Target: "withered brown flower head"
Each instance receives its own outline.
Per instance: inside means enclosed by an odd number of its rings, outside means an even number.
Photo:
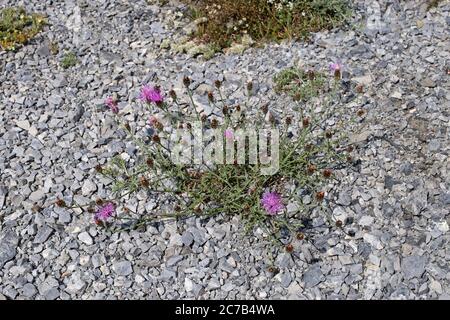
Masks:
[[[326,131],[325,136],[327,137],[325,138],[331,139],[333,135],[332,131]]]
[[[126,122],[124,126],[127,131],[131,131],[131,128],[128,122],[127,123]]]
[[[213,92],[209,91],[208,94],[208,100],[212,103],[215,101]]]
[[[302,240],[306,237],[305,236],[303,233],[299,232],[300,233],[297,233],[296,237],[298,240]]]
[[[268,270],[270,273],[274,273],[275,274],[279,272],[279,269],[277,267],[271,266],[268,268]]]
[[[103,205],[104,202],[103,199],[99,198],[97,198],[95,202],[96,202],[96,204],[100,206]]]
[[[202,122],[206,122],[207,118],[208,117],[204,114],[201,115],[201,120]]]
[[[312,164],[310,164],[307,169],[307,170],[309,174],[313,174],[316,170],[316,166]]]
[[[355,149],[354,148],[352,145],[348,145],[350,146],[347,146],[346,150],[348,151],[346,152],[351,152]]]
[[[214,83],[216,88],[218,89],[221,88],[222,82],[220,80],[216,80]]]
[[[266,104],[261,107],[261,110],[265,115],[268,111],[268,105]]]
[[[148,188],[150,184],[147,178],[143,176],[141,177],[140,178],[140,182],[141,186],[146,187],[144,188]]]
[[[228,114],[228,107],[225,105],[222,110],[223,114],[226,115]]]
[[[161,141],[159,136],[158,135],[154,135],[152,138],[153,142],[157,143],[161,143],[159,142]]]
[[[286,118],[285,122],[286,120],[286,125],[291,125],[292,123],[292,118],[290,116],[286,117]]]
[[[191,79],[189,77],[185,76],[183,79],[183,83],[185,87],[189,87],[191,83]]]
[[[164,126],[161,122],[157,121],[154,125],[157,130],[162,131],[164,128]]]
[[[303,117],[302,123],[304,127],[308,127],[310,123],[310,119],[306,117],[304,119]]]
[[[290,243],[291,244],[287,244],[285,248],[285,250],[289,253],[293,252],[294,248],[292,244]]]
[[[169,93],[170,97],[174,100],[178,99],[177,98],[177,97],[176,93],[173,89],[169,91]]]
[[[218,120],[216,119],[212,119],[211,122],[211,128],[216,129],[218,126]]]
[[[337,220],[335,223],[338,228],[342,227],[343,224],[341,220]]]
[[[250,80],[247,84],[247,89],[250,93],[253,89],[253,82],[251,81]]]
[[[330,169],[324,169],[323,171],[323,175],[326,179],[327,178],[331,177],[332,173],[332,170]]]
[[[241,106],[240,105],[236,105],[236,107],[235,107],[237,112],[240,112],[241,110]]]
[[[326,194],[322,191],[320,191],[316,193],[316,199],[319,201],[323,200],[325,195]]]
[[[360,84],[356,86],[356,89],[357,93],[363,93],[364,91],[364,86],[361,84]]]
[[[103,171],[103,167],[102,166],[98,164],[98,165],[95,166],[95,170],[99,173],[102,173]]]
[[[149,158],[146,160],[146,163],[149,168],[153,168],[154,163],[153,159]]]
[[[58,198],[55,203],[58,207],[66,207],[66,205],[65,201],[59,198]]]
[[[296,93],[295,95],[294,93],[293,100],[296,101],[300,101],[302,97],[300,93]]]
[[[360,117],[362,117],[365,113],[364,109],[360,109],[357,111],[357,115]]]
[[[307,74],[309,79],[310,80],[314,80],[315,78],[315,72],[312,70],[308,70]]]

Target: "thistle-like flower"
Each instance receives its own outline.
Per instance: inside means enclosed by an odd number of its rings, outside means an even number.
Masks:
[[[331,72],[335,75],[333,76],[337,79],[339,79],[341,78],[342,68],[343,70],[343,66],[340,62],[336,62],[334,63],[330,63],[329,68]]]
[[[101,207],[96,213],[94,217],[94,219],[96,223],[108,221],[107,220],[114,215],[115,211],[115,205],[112,203],[107,203],[107,204]]]
[[[262,205],[269,215],[275,215],[277,214],[284,209],[284,205],[283,205],[281,197],[278,193],[274,192],[265,192],[262,197],[261,201]]]
[[[234,135],[232,130],[230,129],[226,129],[224,132],[224,136],[227,138],[225,139],[232,140],[234,139]]]
[[[117,114],[119,111],[117,101],[116,99],[110,96],[105,99],[105,105],[110,108],[111,111],[115,114]]]
[[[161,92],[159,88],[146,85],[142,87],[140,95],[140,99],[145,102],[148,103],[154,103],[158,105],[162,103],[163,103],[163,97]]]

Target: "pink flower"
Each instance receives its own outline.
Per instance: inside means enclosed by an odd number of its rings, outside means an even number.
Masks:
[[[279,212],[284,209],[284,205],[283,205],[281,197],[278,193],[274,192],[265,192],[262,197],[261,202],[264,208],[270,216],[271,215],[275,215]]]
[[[148,122],[150,126],[154,127],[157,122],[158,124],[158,120],[157,117],[152,115],[152,116],[149,117],[149,121]]]
[[[343,65],[339,62],[335,62],[337,63],[330,63],[329,67],[332,72],[341,71],[342,71]]]
[[[112,203],[107,203],[107,204],[101,207],[96,213],[94,217],[95,223],[107,221],[115,212],[115,205]]]
[[[116,114],[119,112],[117,101],[116,99],[110,96],[105,99],[105,105],[108,106],[113,113]]]
[[[140,99],[145,102],[147,103],[151,103],[160,104],[163,102],[163,97],[161,92],[159,88],[150,86],[146,85],[142,87],[140,95]]]
[[[230,129],[226,129],[224,132],[224,134],[226,138],[227,139],[232,140],[234,139],[234,135],[232,130]]]

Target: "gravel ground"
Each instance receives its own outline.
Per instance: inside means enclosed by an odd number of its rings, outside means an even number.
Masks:
[[[0,52],[0,299],[235,299],[450,299],[449,213],[450,209],[449,141],[450,101],[449,83],[450,57],[450,1],[442,1],[438,7],[427,11],[423,0],[355,1],[358,13],[353,27],[315,34],[309,43],[284,43],[249,49],[242,55],[217,55],[210,60],[172,52],[167,47],[178,41],[189,27],[180,16],[181,5],[173,2],[161,7],[140,0],[50,1],[0,0],[0,7],[21,4],[31,11],[45,12],[51,25],[28,45],[17,52]],[[214,80],[225,78],[228,91],[251,79],[255,82],[256,102],[270,101],[277,108],[285,108],[290,98],[274,96],[272,77],[275,72],[297,63],[325,69],[333,59],[342,59],[347,77],[366,88],[363,99],[347,101],[350,112],[361,107],[369,111],[350,138],[358,145],[355,155],[360,161],[358,166],[336,172],[338,183],[329,186],[328,198],[334,219],[345,221],[343,229],[330,228],[319,213],[312,213],[312,227],[306,231],[307,241],[297,242],[294,254],[272,252],[266,244],[255,237],[243,237],[238,218],[190,219],[182,223],[167,223],[147,227],[144,232],[135,231],[110,234],[98,229],[92,222],[92,216],[56,208],[52,205],[57,197],[80,201],[106,195],[107,182],[97,178],[93,168],[117,153],[134,153],[133,145],[120,140],[109,116],[104,116],[103,99],[113,91],[120,95],[122,108],[135,99],[142,84],[156,79],[166,88],[181,87],[181,77],[190,75],[201,92],[207,90]],[[129,201],[130,206],[148,211],[158,207],[157,199],[138,198]],[[59,65],[66,49],[75,52],[80,62],[73,68],[65,70]],[[275,275],[267,270],[273,262],[281,271]],[[59,53],[53,55],[54,43],[59,47]]]

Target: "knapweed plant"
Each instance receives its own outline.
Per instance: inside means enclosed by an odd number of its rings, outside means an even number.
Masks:
[[[132,118],[119,108],[118,96],[106,97],[105,104],[121,128],[135,144],[138,153],[134,159],[117,155],[106,165],[98,165],[95,171],[112,182],[110,199],[99,199],[89,205],[87,210],[93,214],[93,220],[100,226],[116,230],[135,228],[166,219],[182,219],[188,217],[239,216],[246,231],[252,231],[260,228],[276,242],[286,235],[295,236],[303,226],[302,220],[310,215],[312,209],[323,207],[327,194],[323,188],[323,181],[333,179],[335,170],[348,160],[351,150],[345,145],[346,139],[343,129],[349,120],[348,113],[340,107],[339,91],[342,84],[337,70],[333,77],[323,78],[323,94],[319,104],[307,104],[299,100],[292,101],[292,106],[286,114],[277,114],[270,105],[255,106],[250,104],[253,87],[252,82],[242,85],[247,97],[240,104],[229,104],[221,82],[216,80],[213,90],[207,93],[203,105],[197,103],[190,77],[183,78],[184,91],[165,90],[155,85],[146,85],[141,88],[140,95],[132,109],[147,113],[146,128],[125,120]],[[134,211],[127,207],[127,201],[134,195],[143,202],[151,201],[157,204],[148,211],[145,204]],[[64,200],[58,200],[57,205],[66,206]]]
[[[294,39],[306,37],[309,33],[332,28],[343,23],[350,13],[349,1],[344,0],[183,0],[191,6],[194,18],[201,22],[198,26],[197,38],[214,44],[223,48],[228,47],[234,42],[238,42],[246,34],[256,41],[263,40]]]
[[[9,7],[0,10],[0,47],[6,50],[15,50],[20,45],[24,44],[39,33],[46,23],[46,19],[42,16],[37,14],[28,14],[23,7]]]

